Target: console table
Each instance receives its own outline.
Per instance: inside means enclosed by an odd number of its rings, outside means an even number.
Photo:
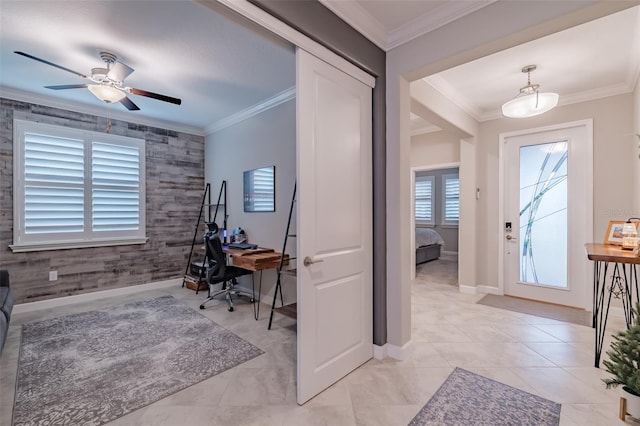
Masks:
[[[622,300],[626,324],[630,326],[633,320],[633,305],[640,301],[637,267],[640,263],[640,257],[635,256],[631,250],[624,250],[618,246],[605,244],[587,243],[585,247],[588,259],[594,262],[593,291],[593,327],[595,331],[595,367],[599,368],[601,354],[603,346],[604,336],[612,296]],[[607,280],[609,272],[609,283]]]

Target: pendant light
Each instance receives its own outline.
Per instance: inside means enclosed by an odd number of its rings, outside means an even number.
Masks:
[[[518,95],[513,99],[502,105],[502,112],[505,117],[516,118],[524,118],[539,115],[552,109],[558,104],[559,95],[555,93],[539,93],[539,84],[531,84],[530,77],[530,73],[536,70],[536,65],[529,65],[522,68],[522,72],[528,75],[528,80],[527,85],[521,88]]]

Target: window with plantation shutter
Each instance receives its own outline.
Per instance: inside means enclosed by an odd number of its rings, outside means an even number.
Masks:
[[[84,141],[77,139],[56,137],[34,133],[24,133],[24,233],[28,235],[47,234],[64,232],[73,233],[84,232]]]
[[[424,176],[422,177],[416,177],[415,186],[415,219],[417,224],[434,225],[434,199],[433,195],[434,189],[434,176]]]
[[[268,166],[244,172],[243,176],[244,194],[244,212],[271,212],[275,211],[275,166]]]
[[[146,242],[144,220],[144,140],[72,129],[63,127],[14,119],[14,244],[10,247],[15,251],[23,251],[142,243]]]
[[[459,195],[460,191],[459,184],[459,179],[458,175],[443,175],[443,210],[442,225],[458,225],[459,221]]]
[[[92,145],[92,231],[137,231],[140,226],[140,154],[138,148],[111,143],[95,142]]]

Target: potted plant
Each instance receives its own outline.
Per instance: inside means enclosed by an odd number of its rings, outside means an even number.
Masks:
[[[611,373],[613,377],[602,380],[606,385],[607,389],[621,385],[623,386],[624,396],[627,401],[627,413],[635,418],[640,418],[640,302],[635,306],[633,323],[628,329],[619,332],[614,335],[610,350],[606,352],[609,358],[608,360],[602,360],[607,372]]]

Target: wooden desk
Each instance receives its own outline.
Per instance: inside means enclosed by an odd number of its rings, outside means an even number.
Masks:
[[[259,320],[259,301],[261,293],[262,279],[262,270],[277,268],[279,266],[281,258],[281,253],[273,251],[273,249],[260,247],[256,249],[238,249],[227,246],[223,246],[223,250],[231,259],[231,265],[253,272],[260,271],[258,295],[257,300],[255,297],[255,285],[252,273],[252,291],[254,302],[254,319]],[[283,265],[288,265],[289,259],[289,255],[284,255]]]
[[[233,265],[237,267],[255,272],[278,267],[282,253],[277,252],[269,248],[245,249],[239,249],[231,248],[227,246],[223,246],[223,251],[231,257]],[[285,255],[285,264],[288,264],[289,255]]]
[[[618,246],[590,243],[584,245],[588,259],[594,262],[593,295],[593,327],[595,331],[595,367],[599,368],[600,359],[602,350],[608,314],[612,296],[622,299],[627,327],[631,325],[633,318],[634,292],[636,304],[640,301],[637,267],[640,263],[640,257],[635,256],[631,250],[624,250]],[[607,275],[611,271],[610,283],[607,288]],[[606,298],[606,311],[604,304]]]

